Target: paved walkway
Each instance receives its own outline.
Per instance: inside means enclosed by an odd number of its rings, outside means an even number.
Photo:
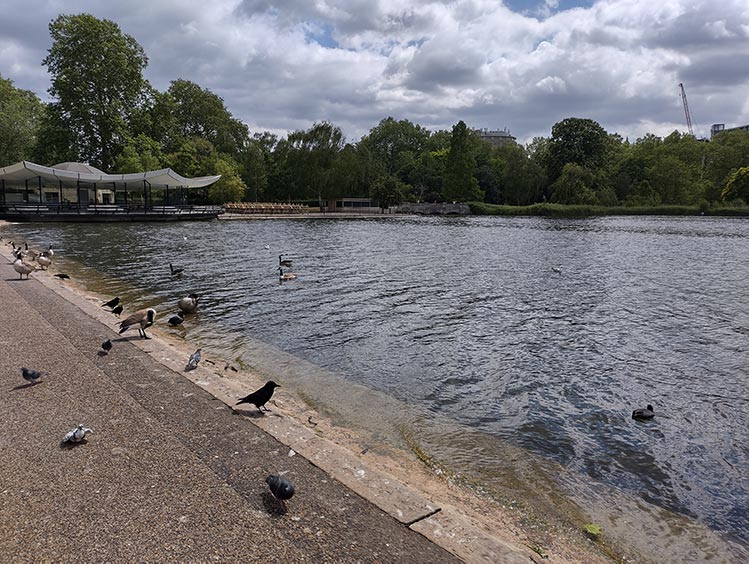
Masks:
[[[304,562],[453,562],[455,557],[353,492],[299,455],[289,457],[289,448],[179,374],[159,364],[128,340],[119,341],[110,356],[97,356],[101,341],[120,337],[33,278],[21,281],[3,254],[0,258],[0,387],[3,431],[0,435],[0,554],[3,560],[122,561],[225,560]],[[287,503],[285,512],[270,496],[263,479],[271,473],[282,473],[296,484],[297,494]],[[81,422],[95,431],[86,444],[61,449],[62,436]],[[23,365],[50,373],[42,383],[27,387],[19,372]]]

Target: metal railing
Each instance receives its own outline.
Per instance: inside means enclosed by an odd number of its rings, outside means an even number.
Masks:
[[[222,206],[174,205],[151,205],[145,206],[141,204],[98,204],[60,203],[50,202],[44,203],[25,202],[21,203],[0,203],[0,213],[8,215],[189,215],[218,215],[224,212]]]

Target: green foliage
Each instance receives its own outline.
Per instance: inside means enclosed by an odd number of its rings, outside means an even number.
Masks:
[[[567,204],[585,204],[592,205],[597,203],[597,198],[592,188],[594,179],[592,172],[584,167],[573,163],[567,163],[564,167],[562,173],[551,187],[551,194],[550,201],[554,203]]]
[[[749,167],[742,167],[735,171],[729,178],[721,194],[721,201],[728,202],[740,199],[745,202],[749,201]]]
[[[237,164],[229,160],[218,158],[215,163],[215,174],[221,174],[221,179],[209,187],[208,196],[210,202],[216,204],[222,204],[230,202],[239,202],[244,198],[246,187],[244,183],[239,176]]]
[[[22,160],[29,160],[36,145],[44,113],[44,106],[35,94],[29,91],[14,88],[12,80],[4,79],[0,74],[0,166],[10,165]]]
[[[128,119],[136,111],[146,84],[141,72],[147,66],[147,58],[142,48],[133,37],[122,33],[118,25],[110,20],[100,20],[88,14],[75,15],[61,15],[49,25],[52,45],[44,62],[52,78],[50,93],[55,99],[57,118],[69,133],[69,139],[78,160],[87,161],[106,171],[110,169],[125,142],[128,131]]]
[[[573,163],[591,170],[595,170],[603,167],[610,147],[610,142],[607,132],[596,122],[590,119],[574,118],[567,118],[555,124],[552,128],[552,134],[543,157],[550,179],[553,183],[561,175],[566,164]]]
[[[371,190],[371,197],[379,202],[380,208],[385,209],[391,206],[399,204],[403,201],[403,195],[405,187],[403,183],[399,181],[396,177],[389,175],[388,176],[375,182]]]
[[[144,134],[141,134],[136,137],[129,139],[117,159],[114,166],[113,172],[122,174],[140,172],[160,169],[164,160],[161,149],[161,145],[157,142]]]
[[[446,201],[464,202],[466,201],[483,200],[484,194],[480,189],[477,181],[473,174],[475,166],[475,160],[469,150],[468,130],[464,121],[460,121],[453,127],[451,144],[446,163],[443,181],[443,196]]]
[[[598,539],[602,533],[602,529],[600,525],[595,524],[591,523],[587,523],[589,524],[584,525],[583,529],[586,534],[594,540]]]
[[[409,151],[413,154],[420,154],[425,148],[429,135],[428,130],[407,120],[397,121],[391,117],[384,119],[359,142],[365,145],[374,158],[382,162],[386,172],[391,174],[396,172],[399,155],[405,151]]]

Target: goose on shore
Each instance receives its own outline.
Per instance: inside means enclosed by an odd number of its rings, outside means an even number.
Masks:
[[[19,273],[19,279],[23,279],[23,275],[26,275],[27,280],[30,273],[36,269],[33,266],[23,261],[23,257],[19,256],[14,262],[13,265],[14,270]]]
[[[182,298],[178,301],[178,305],[179,309],[186,313],[194,313],[198,306],[199,295],[193,293],[187,296]]]
[[[282,268],[280,267],[278,268],[279,280],[281,281],[285,281],[292,280],[297,278],[297,275],[293,273],[289,272],[284,273]]]
[[[37,258],[36,256],[36,260],[43,270],[45,270],[51,265],[52,261],[52,259],[48,256],[42,253]]]
[[[119,333],[122,334],[128,329],[133,326],[138,325],[139,334],[146,339],[151,339],[146,334],[145,329],[153,325],[156,312],[155,309],[149,308],[147,309],[139,310],[122,321],[119,326]]]

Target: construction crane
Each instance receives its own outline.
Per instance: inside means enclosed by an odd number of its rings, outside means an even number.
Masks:
[[[686,93],[684,88],[683,83],[679,83],[684,110],[689,134],[694,136],[693,128],[692,124],[692,120],[688,104]]]

